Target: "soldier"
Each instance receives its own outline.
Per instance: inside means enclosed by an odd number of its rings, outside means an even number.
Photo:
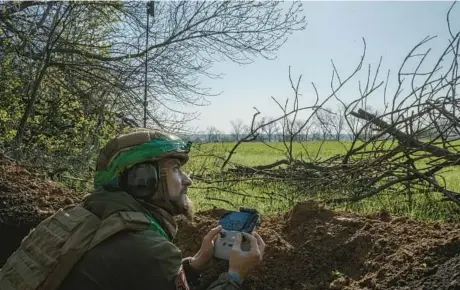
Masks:
[[[98,190],[87,198],[84,203],[85,208],[102,218],[116,211],[129,210],[144,213],[155,222],[156,229],[137,232],[121,232],[101,243],[86,254],[70,273],[60,289],[64,290],[79,289],[91,290],[114,289],[189,289],[188,282],[195,282],[200,272],[206,268],[212,260],[214,243],[221,228],[216,226],[204,237],[200,250],[195,256],[182,259],[181,252],[171,241],[175,238],[177,227],[173,216],[184,215],[190,220],[193,216],[192,203],[187,195],[187,189],[192,183],[189,177],[182,172],[181,168],[188,160],[189,146],[178,138],[158,131],[139,131],[113,139],[102,149],[96,168],[95,185]],[[261,263],[265,245],[260,236],[254,232],[254,236],[246,235],[253,245],[250,252],[241,252],[241,235],[236,242],[229,263],[229,272],[222,274],[208,289],[239,289],[242,281],[249,271]]]
[[[189,283],[196,281],[200,272],[207,268],[213,257],[214,242],[221,228],[216,226],[204,237],[199,251],[195,256],[182,259],[181,251],[172,243],[177,232],[177,226],[173,216],[184,215],[190,219],[193,215],[192,204],[187,195],[187,189],[193,182],[180,169],[189,159],[190,143],[186,144],[178,138],[160,131],[142,130],[114,138],[103,147],[97,162],[95,180],[95,191],[83,199],[81,204],[58,210],[55,214],[42,222],[22,241],[21,245],[0,270],[0,290],[40,289],[47,290],[64,290],[83,289],[87,290],[144,289],[189,289]],[[260,236],[256,233],[253,235],[245,234],[252,244],[249,252],[241,250],[241,235],[237,238],[231,253],[228,272],[222,274],[208,289],[239,289],[243,280],[250,271],[261,263],[265,246]]]

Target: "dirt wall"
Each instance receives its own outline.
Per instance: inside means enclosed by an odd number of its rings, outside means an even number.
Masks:
[[[460,289],[460,226],[433,222],[420,222],[400,217],[392,217],[387,213],[365,216],[348,213],[330,211],[313,202],[298,203],[291,211],[280,215],[263,217],[262,225],[258,231],[267,243],[267,249],[262,266],[250,276],[244,284],[243,289],[392,289]],[[9,255],[16,249],[22,239],[36,224],[59,208],[78,200],[78,194],[55,183],[47,180],[23,166],[0,162],[0,236],[2,240],[2,247],[0,251],[0,266],[4,263]],[[179,234],[176,242],[186,256],[198,251],[203,235],[216,224],[224,209],[215,209],[198,213],[193,224],[179,218]],[[206,272],[198,288],[203,289],[213,281],[227,266],[225,262],[216,261],[214,267]]]

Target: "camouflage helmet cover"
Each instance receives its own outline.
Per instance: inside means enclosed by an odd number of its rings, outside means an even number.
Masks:
[[[178,158],[184,164],[188,161],[191,142],[186,143],[176,136],[167,133],[162,131],[147,129],[138,129],[133,132],[123,134],[112,139],[103,147],[99,155],[96,166],[96,174],[94,182],[96,187],[108,184],[122,172],[136,164],[150,160],[157,160],[168,157]]]

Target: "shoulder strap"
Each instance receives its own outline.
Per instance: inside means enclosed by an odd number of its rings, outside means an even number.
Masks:
[[[139,212],[118,212],[111,215],[107,218],[102,221],[98,229],[94,235],[88,247],[87,251],[91,249],[98,244],[113,235],[121,231],[125,230],[138,231],[147,230],[152,222],[144,215],[146,214]]]

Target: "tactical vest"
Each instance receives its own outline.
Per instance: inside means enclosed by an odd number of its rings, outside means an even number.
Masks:
[[[10,256],[0,272],[0,290],[53,290],[58,289],[73,267],[86,252],[113,235],[123,230],[138,231],[149,229],[156,231],[162,235],[166,235],[160,226],[154,220],[140,212],[117,212],[102,220],[79,204],[58,210],[55,214],[47,218],[34,229],[23,239],[18,249]]]

